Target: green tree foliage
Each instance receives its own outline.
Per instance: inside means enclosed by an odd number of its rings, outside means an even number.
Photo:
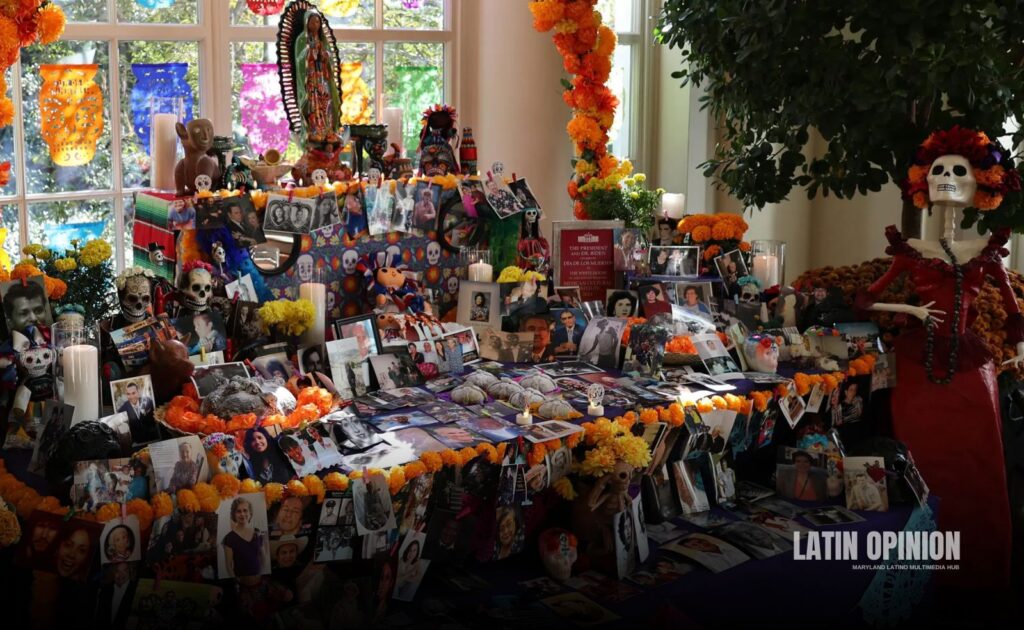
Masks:
[[[658,25],[661,41],[683,52],[683,67],[672,76],[707,88],[703,104],[724,127],[714,158],[703,164],[704,172],[750,208],[784,200],[794,186],[805,187],[808,197],[833,194],[842,199],[879,190],[885,182],[903,180],[916,146],[933,130],[958,124],[984,130],[993,138],[1002,136],[1005,123],[1024,109],[1024,15],[1017,3],[980,0],[930,0],[817,2],[799,0],[666,0]],[[824,152],[808,161],[801,152],[813,127],[825,139]],[[1007,200],[997,221],[1014,223],[1019,199]],[[1024,130],[1016,130],[1011,141],[1015,147],[1024,139]]]

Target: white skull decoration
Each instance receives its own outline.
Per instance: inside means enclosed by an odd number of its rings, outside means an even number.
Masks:
[[[499,176],[503,175],[505,170],[505,166],[503,162],[498,161],[493,163],[491,171],[494,175]]]
[[[449,295],[457,295],[459,288],[459,281],[458,277],[453,275],[447,279],[447,287]]]
[[[195,268],[188,272],[186,278],[186,282],[182,290],[185,306],[189,309],[197,313],[204,312],[208,309],[208,303],[211,296],[212,298],[212,276],[208,270],[201,268]]]
[[[524,212],[526,222],[531,225],[537,222],[539,218],[540,213],[538,209],[532,208],[527,208]]]
[[[159,266],[163,264],[165,260],[164,255],[162,250],[158,249],[152,249],[149,253],[148,259],[154,264]]]
[[[323,169],[317,169],[313,171],[311,178],[314,184],[318,186],[323,187],[329,184],[329,179],[325,170]]]
[[[355,273],[358,262],[358,252],[354,249],[346,249],[343,253],[341,261],[344,275],[351,275]]]
[[[311,281],[313,275],[314,261],[311,255],[307,254],[303,254],[296,260],[296,271],[301,282],[306,283]]]
[[[441,255],[441,245],[436,241],[432,241],[427,244],[426,251],[426,256],[428,264],[435,267],[439,262]]]
[[[201,174],[196,177],[195,182],[195,187],[197,191],[204,192],[209,192],[212,187],[212,180],[210,176],[203,174]]]
[[[119,292],[119,301],[121,313],[124,320],[130,323],[137,323],[146,317],[152,298],[150,280],[145,275],[137,274],[126,277],[123,289]]]
[[[336,303],[336,295],[332,290],[327,293],[327,312],[329,313],[333,311],[335,307]]]
[[[46,347],[39,347],[23,350],[19,355],[19,361],[24,371],[27,378],[35,378],[44,375],[49,369],[55,358],[55,353],[53,349]]]
[[[929,189],[929,199],[932,204],[938,203],[960,207],[966,207],[972,204],[977,185],[970,162],[964,156],[953,154],[938,157],[933,163],[927,177]]]
[[[605,394],[605,390],[603,386],[595,383],[589,386],[586,391],[587,398],[590,404],[596,406],[601,404]]]

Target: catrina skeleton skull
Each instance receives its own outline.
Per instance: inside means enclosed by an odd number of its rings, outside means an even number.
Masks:
[[[426,251],[426,256],[428,264],[432,266],[436,266],[440,260],[441,254],[441,245],[436,241],[432,241],[427,244]]]
[[[529,208],[524,211],[524,216],[527,224],[532,225],[538,221],[540,213],[536,208]]]
[[[186,307],[196,313],[205,312],[208,308],[209,299],[212,297],[212,276],[208,270],[201,268],[196,268],[189,271],[185,279],[186,281],[181,289],[184,299],[184,303]]]
[[[934,203],[941,203],[959,207],[965,207],[971,205],[977,188],[977,182],[974,176],[972,167],[968,159],[960,155],[951,154],[939,157],[932,164],[927,180],[929,187],[929,202]]]
[[[130,323],[136,323],[142,320],[146,316],[152,300],[151,281],[144,275],[138,274],[127,277],[123,288],[119,293],[119,301],[121,313],[124,320]]]
[[[329,313],[333,311],[335,307],[336,303],[336,295],[332,290],[327,293],[327,312]]]

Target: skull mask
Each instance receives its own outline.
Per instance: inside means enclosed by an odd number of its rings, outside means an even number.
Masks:
[[[320,187],[323,187],[330,183],[326,171],[322,169],[315,169],[312,174],[312,180],[314,184]]]
[[[929,190],[929,199],[932,204],[943,204],[961,207],[965,207],[972,204],[977,185],[970,162],[963,156],[951,154],[939,157],[933,163],[927,179]]]
[[[296,260],[296,271],[301,282],[306,283],[311,281],[313,275],[314,261],[311,255],[307,254],[303,254]]]
[[[196,177],[195,182],[195,187],[197,191],[204,192],[209,192],[212,187],[212,180],[210,176],[203,174],[201,174]]]
[[[197,313],[207,311],[209,299],[212,297],[212,277],[209,271],[201,268],[197,268],[190,271],[186,277],[186,283],[182,290],[185,306],[189,309]]]
[[[428,264],[435,267],[439,262],[441,255],[441,248],[439,243],[435,241],[428,242],[426,249],[426,256]]]
[[[151,304],[151,281],[145,276],[140,274],[129,276],[125,281],[124,288],[120,291],[119,300],[122,317],[129,323],[137,323],[145,317]]]
[[[356,269],[358,262],[358,252],[354,249],[348,249],[343,252],[341,263],[342,261],[342,267],[344,275],[350,275],[356,273]]]
[[[42,376],[47,372],[55,357],[55,353],[51,348],[43,347],[38,347],[22,351],[19,356],[19,360],[27,378],[34,378]]]

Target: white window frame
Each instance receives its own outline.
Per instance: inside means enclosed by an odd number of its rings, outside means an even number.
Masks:
[[[24,108],[20,57],[12,67],[10,85],[15,108],[13,125],[14,173],[18,183],[16,194],[0,195],[0,205],[15,206],[18,212],[19,246],[23,247],[29,243],[29,204],[59,201],[110,200],[112,209],[115,268],[120,273],[126,260],[125,243],[124,197],[145,188],[125,187],[122,180],[121,131],[121,95],[112,88],[120,85],[119,42],[144,40],[199,42],[199,93],[195,95],[198,115],[211,119],[217,132],[223,134],[232,130],[232,104],[237,95],[231,94],[233,47],[238,42],[276,42],[278,25],[248,26],[230,24],[230,3],[226,0],[197,0],[197,24],[146,24],[117,22],[117,0],[107,0],[109,21],[102,23],[68,23],[62,39],[104,42],[108,47],[109,66],[104,91],[108,103],[111,140],[111,189],[79,192],[27,193],[27,186],[23,115]],[[457,107],[459,39],[456,35],[461,3],[444,0],[445,16],[443,30],[383,29],[384,0],[375,0],[375,23],[373,28],[333,28],[335,37],[340,42],[375,43],[375,111],[379,114],[384,108],[384,43],[431,42],[444,44],[443,93],[445,101]]]
[[[635,172],[650,169],[653,162],[652,140],[656,131],[654,123],[657,99],[652,96],[657,94],[657,52],[653,31],[661,5],[661,0],[633,0],[632,31],[616,31],[619,45],[631,45],[632,53],[629,85],[624,87],[631,106],[629,118],[623,118],[623,125],[628,126],[631,145],[626,153],[615,147],[615,155],[632,160]]]

